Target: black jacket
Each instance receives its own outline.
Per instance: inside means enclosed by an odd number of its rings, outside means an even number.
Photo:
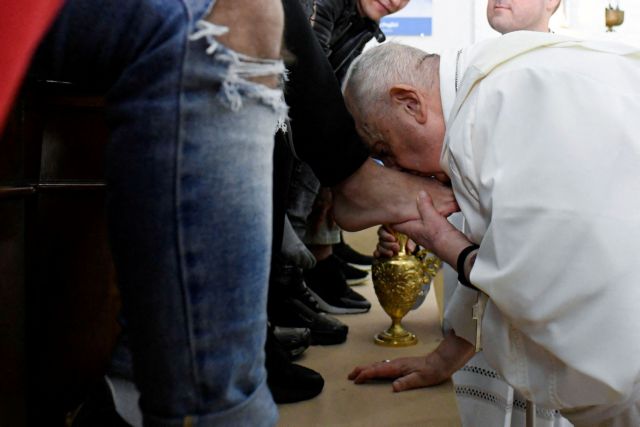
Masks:
[[[374,37],[380,42],[384,42],[385,38],[376,21],[360,16],[357,9],[356,0],[300,0],[305,3],[313,29],[339,80],[342,81],[351,62],[362,52],[364,45]]]
[[[361,141],[355,129],[354,121],[346,109],[337,79],[309,23],[308,18],[299,0],[283,0],[285,15],[285,29],[284,38],[286,46],[295,58],[292,64],[288,64],[289,78],[285,88],[285,98],[290,107],[291,133],[297,154],[308,164],[324,186],[332,186],[344,180],[358,169],[368,158],[368,150]]]

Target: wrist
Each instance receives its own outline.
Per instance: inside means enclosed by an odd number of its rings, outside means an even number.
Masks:
[[[458,257],[462,250],[472,244],[466,237],[466,236],[457,230],[447,233],[442,233],[437,240],[434,241],[434,247],[433,252],[441,258],[445,262],[454,268],[456,268]]]
[[[458,273],[458,280],[461,284],[470,288],[477,289],[469,280],[469,276],[471,268],[475,259],[475,255],[478,249],[479,249],[479,245],[475,244],[471,244],[462,249],[459,254],[456,261],[456,269]]]
[[[435,351],[426,357],[432,356],[430,361],[433,365],[438,367],[438,371],[443,381],[449,378],[467,362],[475,353],[473,345],[456,335],[452,330],[449,334],[445,335],[444,339],[440,344]]]

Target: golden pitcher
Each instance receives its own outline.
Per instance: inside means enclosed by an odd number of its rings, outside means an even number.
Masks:
[[[400,245],[400,252],[391,258],[383,258],[375,260],[372,267],[372,279],[377,297],[381,305],[392,321],[391,325],[388,329],[377,334],[374,338],[376,344],[387,346],[409,346],[417,343],[417,337],[412,333],[404,329],[401,323],[402,318],[410,311],[423,289],[424,284],[430,282],[437,273],[441,265],[441,261],[426,249],[419,252],[417,257],[406,252],[407,236],[401,233],[393,232]]]
[[[624,21],[624,11],[620,10],[618,6],[614,7],[610,5],[605,9],[605,24],[609,33],[614,31],[613,27],[621,25]]]

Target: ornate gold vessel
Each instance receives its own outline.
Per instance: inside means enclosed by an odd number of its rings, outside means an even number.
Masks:
[[[376,344],[387,346],[409,346],[417,343],[417,337],[412,333],[404,329],[401,323],[402,318],[410,311],[421,292],[425,283],[429,283],[437,273],[442,262],[431,253],[425,250],[420,251],[418,255],[421,259],[406,253],[405,248],[408,236],[398,233],[394,233],[400,244],[401,251],[392,258],[375,260],[372,269],[372,279],[377,297],[385,312],[391,317],[392,323],[388,329],[377,334],[374,338]]]
[[[620,10],[618,7],[614,8],[610,4],[605,10],[605,23],[607,27],[607,32],[614,32],[613,27],[621,25],[624,21],[624,11]]]

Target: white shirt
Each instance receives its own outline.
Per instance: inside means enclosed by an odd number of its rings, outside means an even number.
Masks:
[[[464,214],[470,239],[481,246],[470,276],[471,282],[491,297],[483,320],[483,348],[487,361],[525,397],[547,407],[562,409],[590,406],[624,406],[624,402],[636,400],[640,382],[640,158],[640,50],[614,43],[582,41],[552,34],[524,31],[511,33],[467,49],[457,93],[447,117],[447,129],[441,164],[452,180],[456,197]],[[475,337],[470,308],[454,312],[448,320],[457,334],[474,343]],[[451,93],[451,86],[441,88],[445,109]]]

